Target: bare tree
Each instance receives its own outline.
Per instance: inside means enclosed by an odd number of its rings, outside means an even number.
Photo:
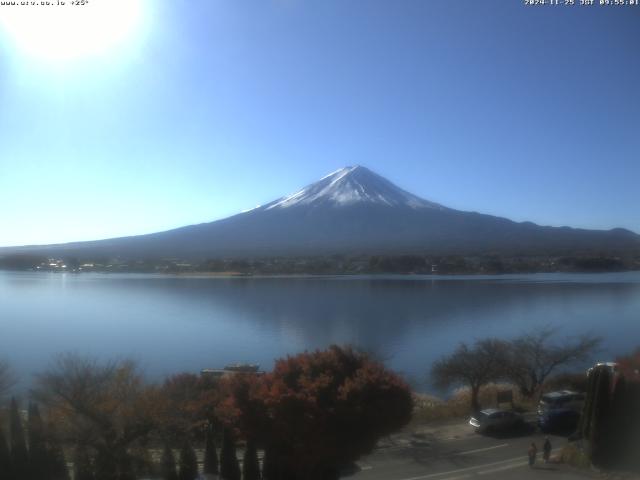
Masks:
[[[461,385],[468,386],[471,390],[471,407],[473,411],[478,411],[480,407],[478,399],[480,388],[490,382],[498,380],[503,376],[505,363],[508,357],[509,347],[508,343],[498,339],[490,339],[478,340],[471,348],[463,342],[458,347],[454,353],[439,360],[432,367],[431,374],[434,381],[440,388],[447,388],[454,385]]]
[[[96,454],[96,464],[102,466],[104,478],[116,478],[118,465],[126,464],[129,452],[136,442],[151,432],[154,426],[157,401],[155,389],[146,385],[140,373],[133,362],[127,360],[104,363],[88,358],[70,354],[58,356],[52,368],[37,376],[37,385],[33,393],[35,398],[48,408],[49,416],[55,420],[66,440],[80,447],[89,447]]]
[[[7,361],[0,360],[0,399],[9,392],[11,388],[15,384],[16,380]]]
[[[531,397],[537,392],[539,393],[544,383],[552,372],[558,368],[586,361],[596,352],[601,342],[601,338],[590,334],[581,335],[574,340],[565,338],[557,342],[553,342],[557,329],[546,327],[540,330],[528,333],[517,338],[510,342],[510,351],[509,360],[505,363],[507,378],[515,384],[524,396]]]

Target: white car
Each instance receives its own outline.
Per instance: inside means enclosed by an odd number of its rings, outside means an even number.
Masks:
[[[524,418],[519,414],[510,410],[492,409],[485,409],[472,416],[469,422],[469,424],[473,426],[478,433],[488,433],[522,427],[524,424]]]

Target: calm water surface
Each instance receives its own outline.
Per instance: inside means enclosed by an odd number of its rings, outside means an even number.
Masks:
[[[333,344],[351,343],[384,354],[390,366],[406,375],[419,390],[433,390],[425,376],[433,360],[451,351],[458,343],[488,336],[510,337],[544,325],[558,326],[562,335],[591,332],[604,336],[604,349],[597,357],[603,360],[640,346],[640,272],[590,275],[554,274],[432,277],[428,276],[273,278],[197,278],[127,274],[57,274],[0,272],[0,357],[8,358],[27,386],[33,374],[44,369],[55,353],[71,351],[105,358],[134,357],[152,378],[179,371],[196,371],[233,362],[255,362],[270,370],[276,357]]]

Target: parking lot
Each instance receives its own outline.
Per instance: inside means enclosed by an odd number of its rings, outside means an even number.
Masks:
[[[477,434],[466,419],[414,427],[383,441],[372,454],[362,459],[352,473],[347,471],[344,477],[358,480],[460,480],[468,478],[507,479],[551,478],[563,480],[581,479],[593,477],[592,473],[579,471],[552,461],[548,464],[543,464],[541,452],[545,436],[534,428],[531,418],[527,418],[527,425],[522,429],[489,436]],[[567,443],[566,436],[548,435],[553,447],[552,458]],[[539,451],[536,464],[533,469],[528,466],[527,451],[531,442],[535,442]]]

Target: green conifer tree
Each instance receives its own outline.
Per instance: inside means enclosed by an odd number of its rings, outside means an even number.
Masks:
[[[57,443],[49,444],[48,453],[49,476],[47,478],[51,480],[68,480],[70,478],[65,456],[63,451]]]
[[[243,480],[260,480],[260,471],[259,462],[257,454],[257,449],[254,441],[247,441],[246,449],[245,450],[243,460]]]
[[[585,401],[579,421],[577,430],[581,438],[589,439],[590,434],[590,423],[593,411],[593,399],[595,391],[596,377],[595,371],[591,370],[588,375]]]
[[[163,480],[178,480],[178,475],[177,475],[175,459],[174,455],[171,449],[167,443],[165,445],[161,459],[161,476]]]
[[[78,446],[75,451],[74,460],[74,480],[95,480],[92,462],[86,447],[82,446]]]
[[[27,427],[29,447],[29,458],[30,478],[34,480],[40,480],[46,477],[48,473],[48,458],[47,445],[43,422],[37,404],[30,403],[28,409],[28,420]]]
[[[180,461],[179,480],[195,480],[198,475],[198,467],[196,454],[191,445],[188,441],[185,441],[180,452]]]
[[[278,470],[275,455],[273,448],[266,447],[264,453],[262,469],[262,476],[263,480],[278,480]]]
[[[633,440],[629,434],[630,430],[628,427],[629,421],[632,417],[631,412],[626,410],[627,392],[626,380],[622,375],[617,381],[613,392],[609,417],[606,428],[606,434],[604,437],[606,462],[608,466],[620,465],[624,460],[624,455],[627,445],[633,444]]]
[[[122,451],[118,459],[118,480],[136,480],[136,474],[133,461],[130,454],[126,451]]]
[[[115,453],[102,448],[98,450],[94,460],[94,471],[96,480],[117,480],[117,463]]]
[[[229,429],[225,428],[223,432],[223,438],[220,462],[220,475],[222,480],[240,480],[241,476],[239,465],[237,460],[235,442],[231,432]]]
[[[218,458],[215,444],[213,428],[209,427],[206,434],[205,446],[204,459],[204,474],[218,474],[219,472]]]
[[[11,402],[10,417],[11,452],[14,479],[21,480],[29,478],[29,459],[22,419],[18,407],[17,401],[14,397]]]
[[[132,450],[131,456],[133,461],[134,468],[137,477],[146,478],[156,478],[158,477],[153,460],[147,445],[143,442]]]
[[[590,454],[591,460],[596,466],[605,463],[606,459],[605,453],[606,449],[605,440],[610,402],[611,390],[611,376],[606,368],[599,368],[596,383],[596,389],[590,429]]]
[[[4,432],[0,426],[0,479],[14,480],[12,468],[11,453],[5,437]]]

